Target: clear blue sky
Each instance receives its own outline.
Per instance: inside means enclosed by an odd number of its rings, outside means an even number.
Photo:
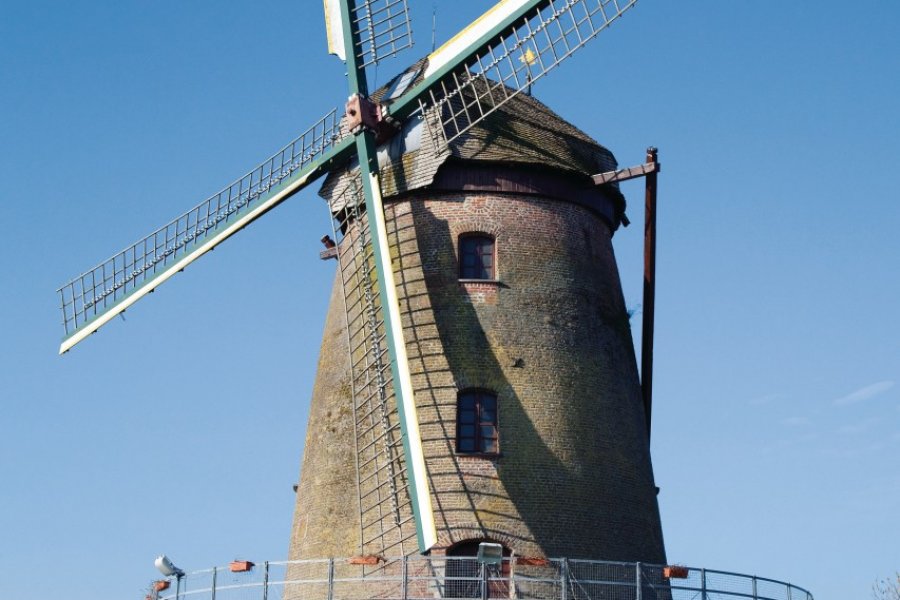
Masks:
[[[64,357],[55,356],[61,330],[55,288],[173,217],[240,175],[346,97],[342,64],[326,55],[320,2],[301,0],[263,2],[195,0],[59,2],[36,1],[4,4],[0,26],[0,173],[3,342],[0,346],[0,559],[4,567],[0,599],[140,598],[162,551],[190,571],[241,557],[256,561],[285,558],[308,403],[334,264],[318,261],[319,237],[331,229],[324,206],[310,189],[238,235]],[[647,145],[660,146],[659,268],[653,454],[670,561],[782,578],[810,589],[818,600],[868,598],[872,581],[900,569],[900,205],[897,186],[900,80],[900,5],[894,0],[791,2],[641,0],[630,14],[537,86],[534,94],[615,152],[624,165],[640,163]],[[629,305],[639,308],[641,227],[620,230],[615,240]],[[415,0],[417,47],[380,68],[379,83],[430,49],[431,0]],[[436,0],[440,40],[492,3],[472,0]],[[631,219],[641,219],[641,184],[630,184]]]

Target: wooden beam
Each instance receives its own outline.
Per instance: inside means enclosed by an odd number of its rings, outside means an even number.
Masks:
[[[601,185],[615,182],[619,182],[646,176],[660,171],[660,167],[659,163],[649,162],[638,166],[607,172],[591,176],[596,185]]]

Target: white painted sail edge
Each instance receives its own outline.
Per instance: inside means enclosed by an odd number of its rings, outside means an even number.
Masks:
[[[341,5],[340,0],[323,0],[324,4],[326,31],[327,36],[328,52],[339,57],[341,60],[346,61],[346,57],[344,41],[343,25],[341,15]]]
[[[428,66],[425,73],[426,78],[442,67],[452,62],[459,61],[461,54],[467,51],[470,45],[508,19],[510,15],[530,2],[532,0],[502,0],[439,48],[428,57]]]

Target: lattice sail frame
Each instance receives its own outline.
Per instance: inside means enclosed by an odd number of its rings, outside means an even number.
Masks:
[[[455,140],[512,98],[525,90],[609,26],[635,4],[638,0],[550,0],[531,9],[496,40],[466,59],[461,68],[455,69],[435,83],[418,100],[420,110],[427,115],[429,122],[440,122],[445,143]]]
[[[413,46],[411,23],[407,0],[363,0],[351,11],[352,26],[359,34],[359,41],[357,45],[357,56],[363,67],[370,66]]]
[[[339,143],[344,136],[340,127],[340,115],[335,108],[303,133],[248,173],[186,212],[130,246],[75,278],[57,290],[60,296],[65,334],[69,335],[155,280],[179,261],[225,230],[274,196],[310,167],[327,151]]]
[[[380,295],[377,284],[375,258],[368,218],[365,212],[365,198],[357,177],[330,205],[334,230],[347,326],[347,339],[351,368],[351,385],[357,478],[361,554],[406,554],[406,548],[416,546],[416,532],[409,493],[401,429],[391,369]]]

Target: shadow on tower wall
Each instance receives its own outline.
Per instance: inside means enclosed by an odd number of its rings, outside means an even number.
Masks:
[[[386,212],[405,333],[439,537],[439,545],[445,548],[468,539],[487,538],[505,543],[518,555],[581,558],[665,563],[665,557],[629,326],[607,227],[583,208],[546,199],[496,196],[475,198],[459,194],[430,201],[426,195],[387,205]],[[473,387],[495,391],[499,405],[500,456],[490,458],[456,453],[456,393]],[[461,230],[490,232],[497,240],[501,283],[466,288],[458,279],[456,240]]]

